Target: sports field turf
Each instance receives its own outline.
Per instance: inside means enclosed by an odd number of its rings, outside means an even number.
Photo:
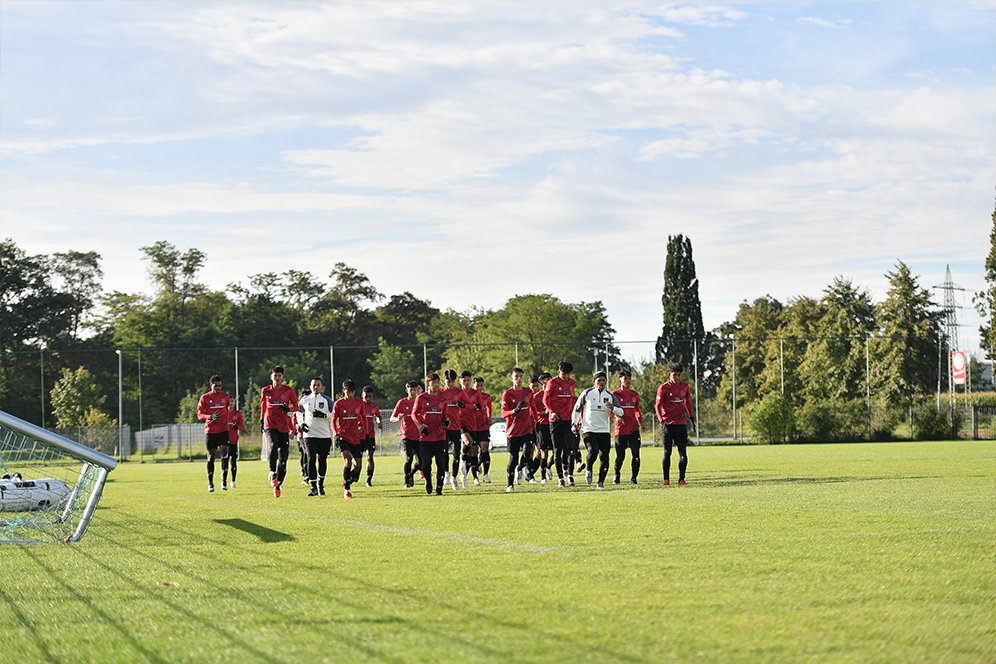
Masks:
[[[427,498],[421,489],[402,489],[399,458],[380,458],[374,488],[359,487],[349,503],[334,489],[326,498],[307,498],[292,469],[281,500],[272,498],[261,462],[241,462],[238,490],[208,495],[203,464],[123,464],[112,473],[94,524],[78,545],[0,546],[0,651],[8,661],[242,661],[297,662],[520,661],[996,662],[996,446],[987,442],[924,443],[692,448],[688,487],[661,489],[660,449],[645,449],[640,486],[585,487],[523,486],[513,495],[504,494],[503,455],[495,454],[490,486]]]

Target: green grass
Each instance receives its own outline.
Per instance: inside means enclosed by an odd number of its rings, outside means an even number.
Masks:
[[[400,460],[381,458],[373,490],[360,487],[351,503],[334,490],[324,499],[306,498],[304,487],[288,482],[283,499],[271,498],[261,462],[242,462],[238,491],[206,494],[203,464],[124,464],[114,471],[88,535],[77,545],[0,546],[0,652],[19,661],[349,661],[607,661],[618,662],[703,661],[996,662],[996,447],[987,442],[918,443],[692,448],[688,487],[660,489],[660,449],[645,449],[641,484],[595,491],[590,487],[525,486],[512,496],[503,493],[502,455],[495,455],[494,484],[437,498],[400,487]]]

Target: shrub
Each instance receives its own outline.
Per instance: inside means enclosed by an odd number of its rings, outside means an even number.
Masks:
[[[773,393],[766,396],[760,401],[750,407],[747,413],[747,428],[750,435],[766,443],[777,444],[789,442],[796,429],[796,424],[794,411],[791,405],[781,394]]]

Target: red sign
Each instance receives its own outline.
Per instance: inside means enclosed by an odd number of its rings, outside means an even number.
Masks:
[[[952,365],[953,383],[956,385],[965,385],[967,381],[966,378],[967,370],[966,372],[967,364],[966,353],[963,351],[953,351],[951,359]]]

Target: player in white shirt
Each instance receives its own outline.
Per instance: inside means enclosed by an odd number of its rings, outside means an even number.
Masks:
[[[585,390],[578,398],[572,413],[572,429],[580,432],[587,450],[587,460],[586,483],[592,484],[594,463],[597,454],[600,463],[597,489],[604,489],[604,483],[609,467],[609,454],[611,446],[611,414],[621,417],[625,414],[618,399],[610,392],[606,390],[607,376],[604,371],[597,371],[593,377],[593,386]]]
[[[314,377],[310,384],[310,393],[300,399],[298,416],[301,431],[303,432],[308,461],[307,471],[311,489],[307,496],[325,495],[324,482],[327,470],[327,460],[331,450],[332,442],[331,416],[334,402],[324,393],[324,385],[321,377]]]

